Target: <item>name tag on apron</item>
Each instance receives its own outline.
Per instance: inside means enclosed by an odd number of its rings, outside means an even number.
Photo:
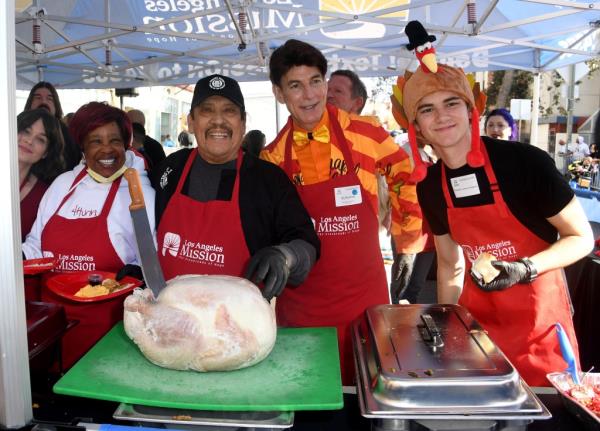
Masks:
[[[480,194],[480,190],[478,184],[477,179],[475,174],[470,174],[468,175],[452,178],[451,179],[451,184],[454,194],[457,198],[461,198]]]
[[[362,199],[361,190],[359,184],[354,186],[340,187],[334,189],[335,203],[337,207],[352,205],[354,205],[362,203]]]

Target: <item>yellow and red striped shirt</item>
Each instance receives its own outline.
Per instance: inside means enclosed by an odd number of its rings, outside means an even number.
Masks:
[[[422,217],[416,194],[416,185],[408,181],[412,171],[411,162],[407,153],[396,144],[385,129],[374,118],[357,116],[336,108],[338,121],[348,143],[359,181],[367,194],[376,215],[378,211],[377,178],[376,172],[384,176],[388,186],[391,205],[391,232],[399,253],[416,253],[422,251],[423,245],[420,240]],[[323,177],[323,169],[329,169],[326,178],[345,174],[347,169],[344,158],[330,126],[330,120],[326,111],[317,128],[324,124],[330,130],[330,142],[326,144],[315,141],[302,145],[295,142],[292,147],[292,174],[290,179],[296,184],[310,184]],[[261,158],[283,167],[286,141],[289,133],[303,130],[294,125],[293,129],[286,125],[275,140],[262,151]],[[322,158],[329,153],[329,165],[324,164]]]

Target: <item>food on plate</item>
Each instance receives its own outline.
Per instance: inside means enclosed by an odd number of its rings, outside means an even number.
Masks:
[[[569,372],[553,373],[547,375],[548,379],[566,401],[566,406],[578,404],[582,411],[594,417],[597,423],[600,423],[600,374],[590,373],[591,372],[584,373],[581,378],[581,384],[575,384]]]
[[[114,279],[107,278],[99,284],[88,284],[83,287],[76,292],[74,296],[88,298],[100,296],[107,295],[122,289],[127,288],[131,284],[126,284],[122,285]]]
[[[567,394],[590,410],[599,417],[600,415],[600,384],[593,385],[585,384],[575,385],[566,391]]]
[[[485,283],[489,283],[497,277],[500,271],[493,266],[490,262],[497,260],[495,256],[491,254],[486,252],[482,252],[473,263],[471,271],[477,276],[482,277]]]
[[[124,322],[125,332],[138,346],[147,359],[157,365],[167,368],[181,370],[212,371],[235,370],[253,365],[266,358],[274,346],[276,338],[276,322],[273,310],[255,285],[245,279],[228,276],[206,275],[183,275],[170,280],[155,301],[150,289],[136,289],[124,302]]]

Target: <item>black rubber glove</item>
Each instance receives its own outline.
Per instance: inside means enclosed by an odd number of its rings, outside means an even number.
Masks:
[[[276,246],[270,246],[262,249],[255,253],[250,260],[245,275],[246,278],[256,284],[263,283],[262,296],[269,301],[272,297],[277,296],[281,293],[287,282],[290,271],[285,254]]]
[[[114,280],[119,281],[126,276],[129,276],[143,281],[143,275],[142,270],[140,266],[131,264],[127,264],[117,272]]]
[[[491,264],[497,269],[501,271],[496,278],[489,283],[484,283],[482,279],[479,280],[471,274],[472,278],[478,286],[478,287],[487,292],[504,290],[516,284],[520,283],[527,282],[530,276],[530,272],[525,264],[519,261],[512,262],[500,261],[492,261]]]
[[[412,272],[415,260],[416,254],[406,254],[400,253],[395,258],[391,270],[391,277],[395,292],[392,293],[392,297],[397,296],[396,300],[400,299],[402,294],[408,285]]]

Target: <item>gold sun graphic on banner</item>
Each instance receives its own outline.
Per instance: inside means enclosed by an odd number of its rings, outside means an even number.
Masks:
[[[320,0],[320,11],[337,12],[360,15],[361,14],[374,12],[376,11],[409,4],[410,0]],[[395,12],[386,14],[381,16],[387,18],[402,18],[406,19],[407,15],[407,10]]]
[[[358,15],[360,20],[360,15],[409,4],[411,0],[320,0],[320,10],[326,12],[335,12]],[[385,36],[385,25],[377,23],[370,23],[358,21],[354,23],[350,23],[350,29],[347,23],[345,30],[339,30],[335,28],[327,29],[320,29],[325,36],[336,39],[355,38],[359,39],[372,38],[380,38]],[[408,10],[404,10],[377,16],[383,18],[395,18],[405,21],[408,19]],[[329,17],[321,17],[321,23],[334,18]]]

